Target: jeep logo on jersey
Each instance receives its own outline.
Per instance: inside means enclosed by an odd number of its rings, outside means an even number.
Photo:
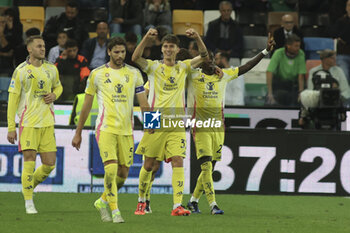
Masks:
[[[122,84],[118,84],[115,86],[115,90],[117,93],[121,93],[122,91],[123,85]]]
[[[45,82],[43,80],[39,80],[41,81],[38,81],[38,87],[39,89],[43,89],[44,87]]]
[[[169,77],[168,80],[171,81],[169,82],[173,84],[175,80],[175,77]]]
[[[128,84],[129,80],[129,75],[127,73],[125,76],[125,80]]]
[[[209,90],[213,90],[214,84],[213,82],[209,82],[206,84],[206,88]]]

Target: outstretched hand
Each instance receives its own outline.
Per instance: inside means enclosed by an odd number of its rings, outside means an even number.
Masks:
[[[270,32],[269,34],[268,32],[268,38],[266,50],[269,51],[273,50],[273,48],[276,44],[276,42],[275,42],[273,37]]]

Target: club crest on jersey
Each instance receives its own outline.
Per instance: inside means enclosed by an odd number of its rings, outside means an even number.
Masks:
[[[169,77],[168,80],[171,81],[169,82],[173,84],[174,82],[175,84],[175,77]]]
[[[128,84],[129,80],[129,75],[127,74],[125,74],[125,80]]]
[[[44,87],[45,81],[41,80],[39,81],[38,82],[38,87],[39,89],[43,89]]]
[[[214,84],[213,82],[209,82],[206,84],[206,88],[209,90],[213,90]]]
[[[118,84],[115,86],[115,90],[117,93],[121,93],[122,91],[123,85],[122,84]]]

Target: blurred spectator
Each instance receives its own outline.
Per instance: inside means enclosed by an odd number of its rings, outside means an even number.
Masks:
[[[88,39],[84,42],[82,47],[81,54],[86,58],[88,62],[88,66],[90,70],[94,69],[108,62],[109,61],[109,57],[107,51],[108,38],[109,31],[108,24],[105,22],[101,22],[97,24],[96,33],[97,33],[97,37]]]
[[[274,39],[276,43],[273,52],[277,49],[278,49],[285,46],[286,38],[293,34],[297,35],[300,38],[301,42],[301,49],[303,49],[303,39],[302,34],[299,29],[298,29],[294,23],[294,18],[291,14],[286,14],[282,16],[281,21],[281,27],[275,30],[273,34]]]
[[[112,21],[110,25],[110,30],[111,34],[116,33],[125,33],[131,31],[138,35],[142,35],[142,28],[141,26],[143,22],[143,12],[141,2],[138,0],[109,0],[110,5],[109,9]]]
[[[196,42],[197,41],[191,40],[193,41],[190,41],[188,48],[189,53],[191,54],[192,58],[198,56],[199,54],[198,46]]]
[[[51,17],[47,22],[44,29],[43,37],[46,43],[46,47],[47,51],[57,44],[57,33],[60,31],[66,31],[69,38],[76,40],[79,48],[80,48],[85,40],[89,38],[89,36],[84,23],[78,16],[79,8],[78,4],[74,1],[69,1],[66,6],[65,12],[60,15]]]
[[[10,76],[14,69],[14,51],[17,46],[20,46],[23,41],[22,37],[23,31],[23,26],[20,21],[18,15],[14,9],[9,8],[4,11],[4,13],[0,15],[0,73],[2,73]]]
[[[145,31],[147,31],[151,28],[158,26],[161,26],[166,27],[169,32],[172,32],[171,27],[172,21],[171,14],[170,5],[167,0],[147,0],[144,12],[145,24]]]
[[[57,41],[58,45],[51,48],[49,52],[48,59],[51,63],[55,63],[57,58],[59,57],[59,56],[64,50],[65,43],[67,42],[68,37],[67,32],[63,31],[59,32],[58,31]]]
[[[29,54],[27,50],[26,45],[25,45],[22,40],[22,44],[21,44],[15,48],[14,52],[15,62],[15,66],[17,66],[23,62],[25,61]],[[38,35],[42,34],[41,33],[39,29],[34,27],[33,28],[29,28],[25,33],[25,39],[31,36]]]
[[[136,64],[130,60],[134,51],[137,45],[137,35],[132,32],[129,32],[125,34],[126,48],[126,52],[125,63],[129,64],[134,66]]]
[[[337,80],[340,92],[341,95],[344,100],[350,99],[350,90],[348,82],[343,71],[340,67],[336,65],[336,52],[332,50],[327,49],[320,52],[321,65],[317,66],[313,68],[309,71],[309,76],[307,84],[307,88],[311,90],[315,89],[314,88],[314,84],[312,80],[315,73],[321,70],[328,71],[332,76],[335,80]]]
[[[324,13],[328,13],[328,12],[330,8],[330,1],[328,0],[299,0],[299,2],[298,7],[300,12],[309,12]]]
[[[237,78],[227,83],[225,95],[225,105],[244,105],[245,84],[243,75],[242,75]],[[229,60],[230,58],[228,54],[219,52],[215,54],[215,64],[222,69],[230,68],[234,68],[229,65]]]
[[[276,50],[271,59],[266,73],[267,81],[268,94],[267,99],[267,104],[275,104],[283,106],[297,106],[298,95],[304,88],[304,76],[306,73],[305,54],[300,48],[301,43],[300,38],[296,35],[293,34],[287,38],[285,47]]]
[[[330,24],[332,25],[336,23],[336,21],[346,13],[346,11],[344,7],[346,4],[347,0],[333,0],[331,3],[329,11]]]
[[[55,65],[57,66],[60,76],[60,80],[62,84],[63,88],[63,92],[61,96],[58,100],[61,101],[73,101],[75,95],[79,93],[83,93],[84,91],[86,80],[90,72],[89,68],[87,66],[88,63],[85,57],[81,55],[78,55],[78,45],[75,40],[69,39],[65,45],[65,49],[56,61]]]
[[[333,27],[333,33],[332,33],[334,38],[337,38],[337,63],[343,70],[347,78],[348,82],[350,82],[350,76],[349,78],[350,72],[350,0],[348,0],[346,4],[346,14],[337,20],[336,24]]]
[[[156,29],[158,33],[157,37],[156,38],[144,51],[143,57],[148,59],[155,60],[161,60],[162,58],[162,54],[161,50],[162,44],[161,42],[163,37],[170,32],[165,27],[161,26],[157,26]]]
[[[213,51],[225,52],[231,55],[229,57],[238,57],[238,58],[242,57],[243,45],[243,36],[242,31],[239,27],[237,23],[231,18],[232,6],[230,2],[226,1],[222,1],[219,6],[220,14],[221,14],[220,18],[210,22],[208,28],[205,41],[208,48]]]
[[[185,61],[183,60],[191,59],[193,58],[188,50],[189,49],[181,48],[180,49],[176,56],[176,60]]]

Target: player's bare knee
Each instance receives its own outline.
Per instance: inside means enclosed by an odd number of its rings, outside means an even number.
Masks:
[[[23,152],[23,157],[24,161],[34,161],[36,160],[36,156],[37,152],[33,150],[26,150],[24,151]]]
[[[183,157],[179,156],[175,156],[170,159],[172,159],[171,161],[172,167],[183,167]]]
[[[118,167],[118,171],[117,175],[121,178],[126,179],[128,176],[129,171],[129,167],[123,166],[124,165],[119,165]]]
[[[144,166],[143,164],[144,169],[148,172],[152,171],[154,165],[155,159],[156,158],[146,157],[145,155]]]

